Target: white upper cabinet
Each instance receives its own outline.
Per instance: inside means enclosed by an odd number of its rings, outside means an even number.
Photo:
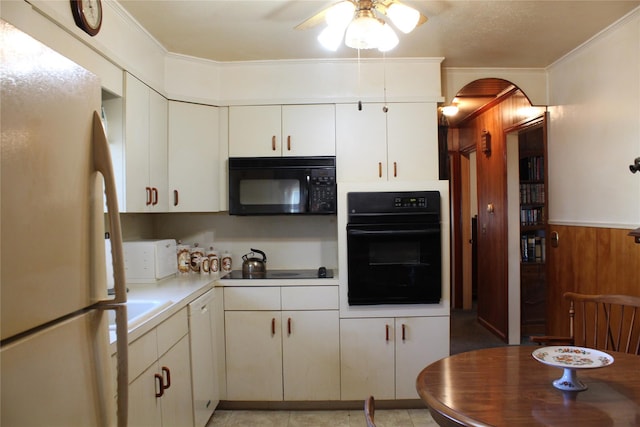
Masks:
[[[382,109],[383,104],[363,104],[360,111],[356,104],[341,104],[336,106],[336,135],[337,157],[337,176],[338,182],[353,181],[364,182],[371,181],[386,180],[387,160],[387,139],[386,116]]]
[[[332,103],[318,105],[250,106],[234,106],[229,108],[229,157],[268,157],[291,156],[335,156],[335,107]]]
[[[393,180],[410,181],[439,179],[438,164],[437,112],[435,103],[398,103],[388,104],[388,112],[384,112],[382,103],[362,104],[362,111],[354,104],[344,104],[336,106],[336,124],[337,170],[339,182],[368,182]]]
[[[212,212],[219,211],[219,185],[221,162],[219,154],[219,116],[218,107],[174,101],[169,101],[169,159],[168,163],[170,212]]]
[[[167,173],[167,100],[162,96],[131,75],[126,73],[125,104],[125,135],[124,152],[125,174],[125,202],[121,210],[127,212],[165,212],[168,207],[167,190],[168,186]]]
[[[438,151],[437,107],[436,103],[399,103],[389,105],[387,115],[388,169],[388,179],[409,180],[439,180]]]

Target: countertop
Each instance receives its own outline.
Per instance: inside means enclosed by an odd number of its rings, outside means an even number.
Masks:
[[[145,321],[140,323],[128,331],[128,339],[129,343],[143,335],[168,318],[188,305],[189,303],[213,288],[219,279],[218,275],[187,274],[189,275],[176,275],[151,284],[127,284],[129,291],[127,295],[127,301],[140,300],[152,300],[162,303],[171,302],[168,306]],[[112,354],[116,352],[116,339],[115,332],[111,331],[110,338]]]

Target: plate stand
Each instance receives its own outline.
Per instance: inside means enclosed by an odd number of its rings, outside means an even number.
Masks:
[[[562,377],[558,379],[553,381],[553,385],[557,388],[564,391],[585,391],[588,387],[582,382],[577,378],[577,373],[575,369],[568,368],[564,368]]]

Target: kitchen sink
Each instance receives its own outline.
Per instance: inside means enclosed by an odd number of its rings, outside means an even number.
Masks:
[[[156,314],[169,307],[172,303],[172,301],[140,300],[131,300],[126,303],[127,307],[127,329],[130,330],[152,317]],[[108,310],[109,328],[111,330],[115,330],[115,310]]]

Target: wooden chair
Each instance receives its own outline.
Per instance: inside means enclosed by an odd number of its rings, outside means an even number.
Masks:
[[[569,336],[539,336],[531,337],[532,341],[549,345],[573,345],[598,349],[629,353],[640,355],[640,297],[623,295],[590,295],[566,292],[563,297],[570,301],[569,318]]]
[[[374,419],[375,405],[375,401],[373,396],[369,396],[364,402],[364,412],[365,418],[367,425],[367,427],[375,427]]]

